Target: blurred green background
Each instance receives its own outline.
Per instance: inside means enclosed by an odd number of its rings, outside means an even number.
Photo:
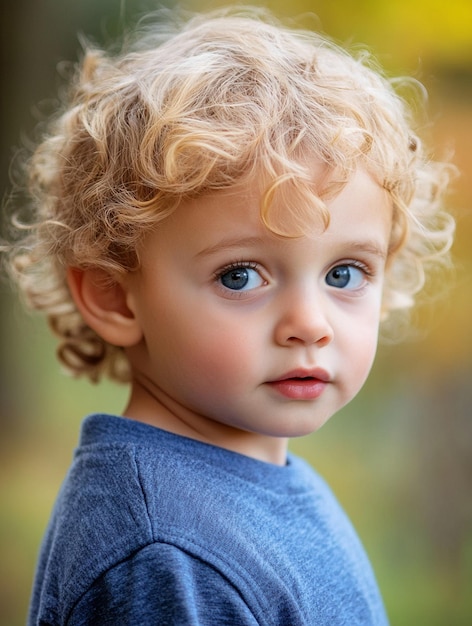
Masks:
[[[306,457],[327,478],[354,522],[371,556],[393,626],[455,626],[472,624],[472,348],[472,237],[472,2],[466,0],[293,0],[264,2],[282,17],[308,13],[304,24],[321,29],[348,46],[366,43],[389,73],[414,75],[425,84],[430,94],[428,113],[432,122],[422,128],[436,159],[452,153],[462,175],[453,187],[449,203],[457,218],[458,230],[454,249],[455,275],[445,279],[446,297],[416,311],[413,336],[405,343],[381,346],[371,379],[356,400],[315,435],[293,442],[292,449]],[[127,390],[108,384],[97,386],[67,378],[59,369],[54,356],[54,344],[43,320],[26,314],[4,282],[0,286],[1,355],[0,360],[0,499],[0,624],[7,626],[24,624],[37,550],[57,490],[68,466],[83,415],[94,410],[121,411]],[[60,82],[56,68],[62,60],[75,61],[80,49],[76,33],[81,32],[104,44],[118,36],[124,25],[157,4],[138,0],[19,0],[3,2],[0,11],[1,123],[0,178],[2,196],[9,189],[8,168],[16,147],[28,142],[41,111],[47,110]],[[228,3],[189,1],[184,5],[191,10],[219,6]]]

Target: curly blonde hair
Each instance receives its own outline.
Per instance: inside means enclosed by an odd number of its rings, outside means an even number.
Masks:
[[[158,21],[145,27],[115,55],[88,46],[69,93],[28,163],[29,186],[34,218],[16,226],[27,234],[10,247],[9,267],[32,307],[44,311],[60,341],[58,353],[62,362],[74,375],[84,374],[96,382],[104,373],[118,381],[129,381],[129,368],[122,348],[107,344],[83,322],[66,284],[66,267],[98,267],[115,276],[138,269],[140,242],[145,234],[172,213],[183,199],[235,186],[260,176],[269,183],[261,201],[261,215],[266,225],[280,236],[298,236],[308,231],[321,213],[327,225],[329,218],[324,202],[340,190],[360,164],[390,193],[393,207],[393,225],[383,304],[384,312],[410,307],[424,282],[425,267],[446,255],[452,241],[453,221],[442,209],[442,196],[448,182],[449,166],[430,161],[413,129],[408,106],[398,94],[398,82],[384,77],[365,52],[354,57],[322,35],[281,25],[265,11],[247,8],[190,17],[181,24]],[[330,184],[316,194],[307,155],[325,163],[333,173]],[[288,202],[273,204],[274,195],[287,192]],[[285,216],[271,211],[271,205],[284,206]]]

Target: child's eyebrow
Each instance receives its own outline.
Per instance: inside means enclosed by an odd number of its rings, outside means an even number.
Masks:
[[[246,237],[229,237],[220,241],[214,245],[205,248],[197,253],[195,257],[203,257],[213,255],[223,251],[240,248],[247,248],[259,246],[263,244],[263,238],[254,236]],[[347,241],[342,243],[342,248],[346,250],[357,252],[362,252],[377,257],[382,260],[385,260],[388,254],[387,247],[376,241],[377,240],[361,240]]]
[[[263,241],[262,237],[249,236],[247,237],[229,237],[220,241],[216,244],[203,249],[197,253],[197,257],[213,255],[222,251],[245,247],[253,247],[261,245]]]
[[[355,241],[347,242],[346,247],[353,250],[367,253],[371,255],[376,256],[382,259],[386,259],[388,252],[386,246],[381,245],[380,242],[373,240],[357,240]]]

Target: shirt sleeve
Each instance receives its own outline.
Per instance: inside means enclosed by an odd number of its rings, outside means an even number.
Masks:
[[[75,606],[67,622],[69,626],[81,626],[95,624],[119,626],[130,625],[150,626],[161,625],[165,626],[208,625],[256,626],[258,622],[238,591],[226,577],[210,565],[169,544],[151,544],[116,566],[101,576]]]

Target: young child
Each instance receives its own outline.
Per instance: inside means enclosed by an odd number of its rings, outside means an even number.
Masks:
[[[452,222],[440,207],[448,169],[429,160],[411,127],[407,107],[389,82],[363,58],[354,58],[320,35],[286,28],[262,11],[250,8],[194,17],[180,26],[148,26],[117,55],[87,49],[69,96],[28,164],[34,216],[25,238],[10,246],[10,268],[32,306],[45,312],[60,343],[58,357],[71,372],[98,381],[103,375],[130,385],[130,399],[121,416],[93,415],[84,420],[79,446],[58,498],[42,547],[30,611],[29,624],[363,625],[388,623],[371,567],[353,528],[323,480],[304,462],[287,451],[287,440],[314,432],[357,394],[369,373],[376,349],[379,322],[394,310],[409,307],[422,284],[426,266],[445,256],[452,237]]]

